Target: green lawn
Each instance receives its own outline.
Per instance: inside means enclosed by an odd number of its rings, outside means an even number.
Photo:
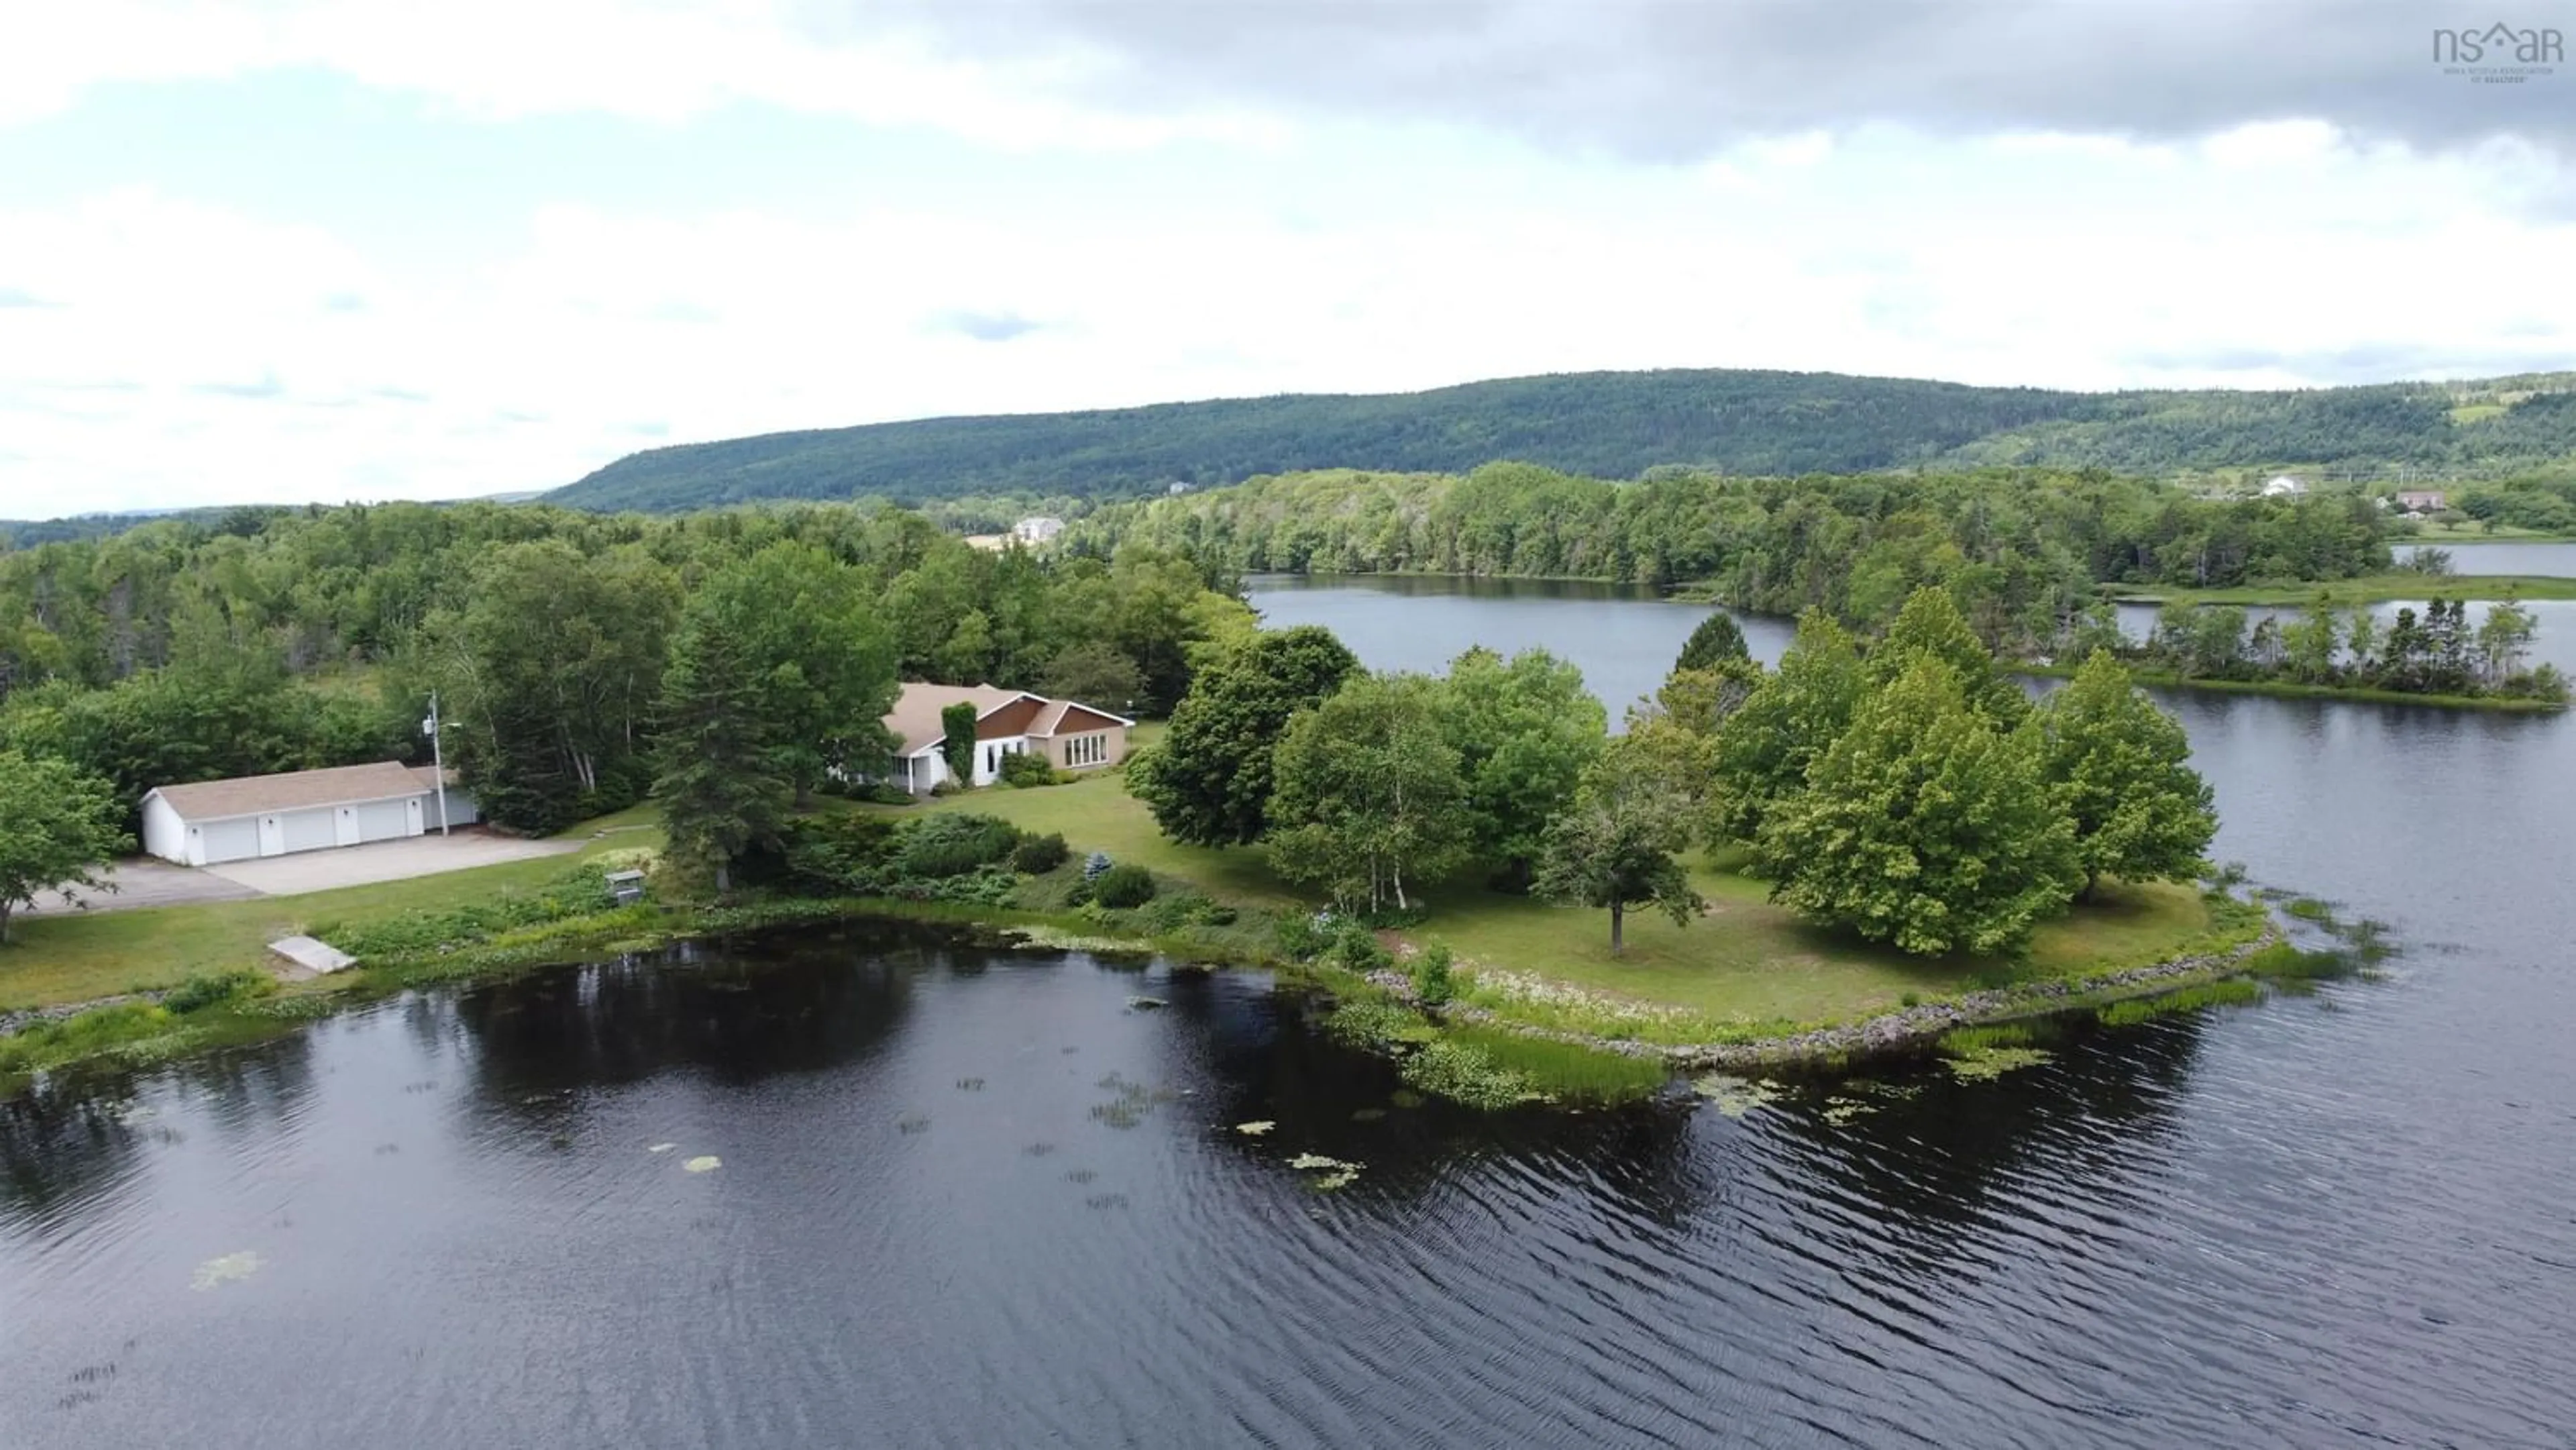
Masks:
[[[372,922],[417,909],[442,909],[464,900],[531,890],[562,874],[570,863],[610,850],[659,844],[653,809],[644,806],[582,824],[563,833],[564,838],[600,835],[576,855],[535,858],[417,878],[282,897],[17,919],[11,945],[0,949],[0,1011],[91,1000],[132,991],[171,987],[198,971],[269,965],[266,943],[317,921]]]
[[[2481,575],[2431,576],[2403,571],[2359,578],[2280,585],[2201,589],[2167,586],[2124,590],[2116,596],[2123,602],[2228,605],[2306,605],[2322,596],[2335,606],[2448,599],[2487,601],[2516,597],[2523,599],[2576,599],[2576,577]]]
[[[1462,885],[1432,892],[1427,920],[1402,934],[1410,943],[1450,945],[1464,965],[1536,975],[1629,1001],[1677,1008],[1720,1023],[1742,1025],[1847,1021],[1898,1008],[1909,992],[1927,999],[1998,985],[2149,965],[2187,952],[2214,928],[2199,893],[2181,886],[2106,887],[2103,900],[2042,928],[2026,961],[1924,960],[1806,925],[1766,900],[1766,884],[1702,863],[1693,870],[1694,884],[1711,903],[1710,913],[1681,927],[1659,914],[1630,912],[1623,956],[1609,954],[1606,912],[1555,907]],[[1062,833],[1076,852],[1097,850],[1194,883],[1213,898],[1240,905],[1279,905],[1305,900],[1270,876],[1260,848],[1207,849],[1174,845],[1160,837],[1149,813],[1112,773],[1068,785],[1033,789],[986,788],[892,811],[967,810],[1003,817],[1031,831]],[[1666,1036],[1688,1037],[1683,1024]]]

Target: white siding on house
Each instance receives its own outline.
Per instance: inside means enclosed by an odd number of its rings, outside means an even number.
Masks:
[[[171,806],[156,794],[146,800],[142,809],[142,844],[147,854],[180,864],[188,864],[186,826]]]
[[[446,815],[446,824],[452,828],[458,828],[479,822],[479,813],[471,796],[460,790],[451,788],[444,791]],[[424,799],[425,829],[436,830],[440,822],[438,797],[434,795]]]

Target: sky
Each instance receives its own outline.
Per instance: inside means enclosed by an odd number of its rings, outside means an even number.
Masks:
[[[83,0],[14,17],[0,55],[0,518],[248,502],[460,497],[558,486],[638,449],[787,429],[1287,392],[1394,392],[1491,377],[1609,368],[1758,366],[2064,387],[2315,385],[2576,368],[2576,78],[2561,52],[2516,75],[2512,48],[2576,14],[2530,0],[2486,10],[2340,0],[1836,0],[1161,0],[542,0]],[[2477,64],[2436,58],[2437,25],[2484,35]]]

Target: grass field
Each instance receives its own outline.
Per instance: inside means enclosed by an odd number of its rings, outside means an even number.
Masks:
[[[372,922],[414,910],[447,908],[459,901],[529,890],[559,876],[573,863],[603,851],[659,843],[659,833],[649,806],[572,827],[564,837],[598,836],[579,854],[542,857],[423,877],[296,895],[178,906],[22,918],[12,925],[13,943],[0,951],[0,1012],[83,1001],[135,991],[170,987],[197,972],[268,965],[267,943],[315,921]]]
[[[1446,943],[1470,969],[1526,974],[1618,999],[1689,1014],[1633,1035],[1683,1042],[1712,1023],[1737,1028],[1848,1021],[1898,1009],[1909,994],[1928,1000],[1977,989],[2149,965],[2194,951],[2214,930],[2209,909],[2195,890],[2179,886],[2107,886],[2102,900],[2042,928],[2025,961],[1918,959],[1803,923],[1766,900],[1767,885],[1702,861],[1693,868],[1694,885],[1710,901],[1710,913],[1682,926],[1653,913],[1630,912],[1623,955],[1609,954],[1607,912],[1564,908],[1466,886],[1435,890],[1424,922],[1401,935],[1412,944]],[[1031,831],[1061,832],[1076,853],[1095,850],[1192,882],[1214,899],[1242,906],[1313,905],[1271,877],[1260,848],[1209,849],[1175,845],[1161,838],[1148,811],[1108,773],[1070,785],[1024,790],[990,788],[894,811],[967,810],[1003,817]]]
[[[2120,602],[2225,605],[2275,605],[2302,606],[2322,598],[2334,606],[2454,599],[2473,601],[2576,599],[2576,577],[2484,575],[2435,576],[2402,571],[2365,577],[2274,586],[2199,589],[2167,586],[2124,589],[2115,596]]]

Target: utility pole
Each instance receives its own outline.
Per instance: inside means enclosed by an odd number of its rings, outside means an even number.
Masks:
[[[433,741],[434,776],[436,780],[440,834],[444,837],[449,836],[449,827],[443,759],[443,743],[440,737],[441,721],[439,715],[437,695],[434,691],[430,697],[428,715],[423,723],[423,728]]]

